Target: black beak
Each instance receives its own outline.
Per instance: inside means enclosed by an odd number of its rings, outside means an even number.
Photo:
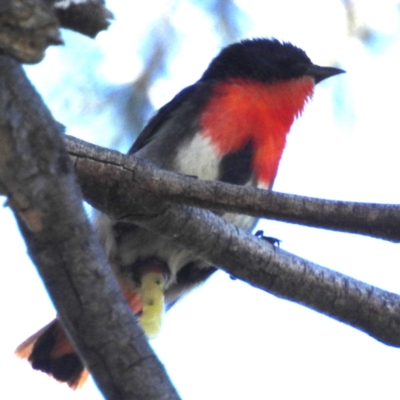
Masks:
[[[325,79],[338,74],[345,73],[345,71],[341,69],[332,67],[323,67],[315,65],[308,65],[306,71],[306,75],[308,75],[314,78],[315,84],[319,83],[320,82]]]

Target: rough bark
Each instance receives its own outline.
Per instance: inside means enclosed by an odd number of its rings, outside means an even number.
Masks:
[[[227,211],[267,218],[314,227],[344,232],[364,235],[396,242],[400,241],[400,205],[348,202],[319,199],[286,194],[214,181],[205,182],[191,177],[180,175],[167,171],[160,170],[143,161],[92,145],[71,137],[66,136],[65,140],[69,153],[73,158],[79,175],[91,174],[106,184],[111,184],[114,178],[116,169],[108,169],[108,164],[117,167],[121,170],[127,170],[125,186],[129,186],[131,198],[136,196],[139,203],[141,196],[149,196],[153,199],[162,199],[218,211]],[[86,179],[80,183],[88,186],[89,191],[103,190],[95,184]],[[125,209],[118,211],[115,207],[114,211],[116,218],[122,218]]]
[[[6,54],[23,63],[36,63],[42,60],[48,45],[58,45],[63,43],[60,33],[59,28],[62,27],[71,29],[94,38],[99,32],[107,28],[112,15],[104,6],[104,1],[98,0],[75,1],[71,0],[58,1],[54,0],[1,0],[0,5],[0,54]]]
[[[31,256],[57,309],[62,323],[99,387],[107,399],[178,399],[177,395],[160,363],[150,347],[118,287],[99,243],[83,210],[81,194],[67,154],[63,146],[61,126],[55,122],[17,63],[8,57],[0,56],[0,179],[8,197],[8,203],[14,211]]]
[[[363,331],[385,344],[400,347],[400,296],[390,293],[329,269],[320,266],[290,254],[258,238],[250,236],[211,212],[168,201],[167,188],[178,183],[190,191],[191,185],[215,188],[220,185],[222,189],[229,186],[212,182],[202,182],[165,171],[160,171],[142,160],[129,157],[115,151],[105,149],[68,138],[67,143],[86,200],[95,207],[117,219],[138,224],[185,246],[228,273],[272,294],[304,305]],[[156,190],[158,186],[162,187],[161,193]],[[240,204],[241,196],[235,199]]]

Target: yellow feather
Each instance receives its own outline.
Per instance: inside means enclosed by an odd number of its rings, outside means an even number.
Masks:
[[[154,338],[160,332],[164,313],[164,283],[165,281],[163,275],[160,273],[151,272],[143,275],[141,282],[141,287],[143,307],[142,314],[139,320],[144,331],[149,338]]]

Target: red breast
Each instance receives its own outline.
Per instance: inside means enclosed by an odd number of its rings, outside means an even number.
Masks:
[[[314,86],[314,81],[311,77],[305,76],[304,77],[271,83],[264,83],[241,79],[236,79],[217,84],[214,89],[212,97],[202,114],[200,123],[202,130],[202,135],[210,137],[221,157],[226,154],[237,151],[250,141],[254,149],[254,154],[252,166],[256,179],[265,186],[270,187],[277,172],[279,162],[283,152],[286,141],[286,137],[295,118],[300,115],[308,99],[312,97]]]

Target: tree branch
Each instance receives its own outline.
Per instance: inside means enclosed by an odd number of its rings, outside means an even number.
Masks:
[[[67,143],[86,200],[95,207],[119,220],[138,224],[185,246],[212,264],[217,265],[229,273],[259,288],[286,299],[297,302],[361,330],[389,345],[400,347],[400,296],[382,290],[344,275],[322,267],[290,254],[259,239],[246,234],[213,213],[183,205],[168,203],[165,196],[167,185],[173,185],[178,181],[186,181],[190,184],[216,188],[213,182],[202,182],[163,171],[157,171],[154,167],[139,159],[123,155],[117,152],[67,138]],[[161,194],[154,195],[147,189],[151,186],[154,193],[158,184],[165,189]],[[79,152],[75,146],[82,146]]]
[[[6,54],[23,63],[37,63],[43,59],[46,48],[51,44],[63,44],[59,30],[59,26],[71,29],[94,38],[99,32],[108,28],[112,15],[110,11],[105,8],[103,0],[2,0],[0,4],[0,54]]]
[[[24,63],[35,63],[40,61],[44,56],[44,52],[49,45],[54,44],[61,44],[62,42],[58,28],[58,22],[51,7],[44,2],[39,0],[9,0],[7,1],[2,1],[0,7],[0,54],[7,54]]]
[[[51,0],[54,4],[54,8],[56,15],[59,20],[61,27],[67,28],[83,34],[93,38],[100,32],[108,28],[110,21],[113,17],[112,13],[104,6],[104,0]]]
[[[361,203],[327,200],[291,195],[265,190],[229,184],[216,181],[203,181],[190,177],[158,169],[143,160],[138,160],[133,157],[120,155],[90,144],[72,137],[66,136],[65,141],[70,155],[76,157],[76,162],[80,162],[80,174],[95,174],[99,180],[99,174],[105,174],[101,179],[106,185],[109,180],[113,180],[114,175],[106,170],[107,164],[111,164],[130,171],[132,175],[127,176],[125,184],[130,186],[131,196],[142,196],[146,193],[151,194],[153,198],[157,198],[213,210],[219,212],[228,211],[314,227],[364,235],[396,242],[400,242],[400,206],[368,203]],[[115,217],[119,219],[123,217],[119,213],[124,213],[123,209],[119,211],[115,210]],[[90,158],[93,164],[87,162],[84,168],[82,159]],[[89,190],[98,190],[93,184]],[[82,169],[88,167],[88,172]],[[91,183],[84,181],[87,186]]]
[[[9,58],[0,56],[0,179],[7,194],[32,258],[55,304],[64,327],[92,373],[95,380],[107,399],[179,399],[172,387],[163,367],[157,360],[120,291],[108,265],[101,247],[92,230],[83,210],[80,191],[76,183],[69,159],[63,147],[60,125],[55,122],[17,63]]]

